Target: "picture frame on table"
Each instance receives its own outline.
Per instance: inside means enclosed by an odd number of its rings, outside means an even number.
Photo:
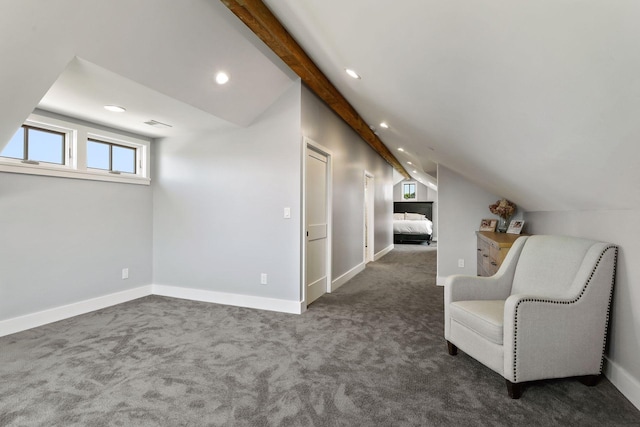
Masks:
[[[482,219],[480,224],[479,231],[482,231],[495,232],[497,224],[497,219]]]
[[[520,234],[524,225],[525,221],[520,219],[516,220],[511,221],[506,233],[511,234]]]

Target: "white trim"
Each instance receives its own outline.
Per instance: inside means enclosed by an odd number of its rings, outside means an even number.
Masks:
[[[363,232],[363,260],[365,264],[375,260],[374,248],[375,248],[375,176],[366,170],[364,170],[363,179],[363,195],[364,199],[363,204],[364,211]],[[369,179],[372,187],[369,192],[371,194],[367,194],[367,180]],[[369,229],[366,228],[367,224],[369,225]],[[368,247],[365,243],[369,243]]]
[[[331,284],[331,292],[336,290],[347,282],[361,272],[365,270],[365,266],[364,261],[351,269],[334,280]]]
[[[14,173],[100,181],[144,185],[150,185],[150,151],[151,139],[141,136],[126,135],[115,130],[102,129],[69,117],[60,116],[54,113],[44,112],[40,113],[32,113],[24,124],[65,133],[65,147],[66,165],[49,164],[45,162],[35,165],[26,164],[14,159],[0,157],[0,172]],[[115,174],[95,169],[89,170],[86,165],[86,146],[88,138],[93,138],[130,147],[136,149],[137,162],[136,167],[137,174]]]
[[[625,369],[607,357],[605,357],[606,362],[604,372],[605,375],[614,386],[637,408],[640,409],[640,381],[634,377]]]
[[[300,314],[306,310],[306,304],[302,301],[293,301],[248,295],[236,294],[205,290],[164,285],[154,285],[152,287],[152,293],[156,295],[219,304],[287,313],[296,314]]]
[[[301,270],[301,299],[306,311],[306,286],[306,226],[306,159],[308,148],[311,147],[327,157],[327,241],[326,265],[327,293],[331,293],[332,273],[332,215],[333,209],[332,205],[333,195],[333,152],[325,147],[319,144],[304,135],[302,139],[301,162],[302,169],[301,184]]]
[[[436,282],[437,286],[444,286],[447,278],[449,276],[437,276],[436,278]]]
[[[394,249],[394,244],[392,244],[375,254],[374,259],[374,261],[377,261],[384,256]]]
[[[42,164],[38,166],[31,166],[24,164],[12,164],[0,160],[0,172],[59,177],[66,178],[114,182],[143,185],[150,185],[150,179],[138,176],[132,174],[128,175],[108,175],[104,172],[81,171],[70,169],[61,169],[52,167],[42,166]]]
[[[86,300],[33,313],[1,321],[0,322],[0,337],[58,321],[115,305],[146,296],[151,295],[152,291],[151,285],[147,285]]]
[[[293,301],[247,295],[235,294],[163,285],[147,285],[57,307],[21,316],[0,321],[0,337],[62,320],[151,295],[157,295],[213,303],[295,314],[300,314],[306,311],[306,304],[302,301]]]
[[[418,201],[418,182],[414,180],[404,180],[400,182],[402,183],[401,190],[401,197],[402,201]],[[414,198],[405,198],[404,195],[404,185],[406,184],[413,184],[415,187],[415,191]]]

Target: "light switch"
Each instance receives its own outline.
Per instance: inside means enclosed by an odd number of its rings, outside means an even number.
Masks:
[[[285,207],[284,210],[284,218],[286,219],[290,219],[291,217],[291,211],[290,207]]]

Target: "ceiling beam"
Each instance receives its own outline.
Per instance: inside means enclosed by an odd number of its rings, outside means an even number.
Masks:
[[[220,0],[227,7],[246,25],[296,73],[306,85],[365,140],[377,153],[406,178],[410,178],[409,174],[346,99],[328,79],[261,0]]]

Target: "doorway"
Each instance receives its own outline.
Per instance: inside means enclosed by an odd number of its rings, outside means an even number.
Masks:
[[[364,175],[364,263],[366,264],[374,260],[375,254],[374,250],[375,222],[374,224],[375,195],[374,176],[365,170]]]
[[[331,247],[330,243],[331,183],[331,155],[327,150],[305,138],[305,175],[304,196],[305,218],[305,241],[304,296],[307,306],[327,292],[331,278],[330,271]]]

